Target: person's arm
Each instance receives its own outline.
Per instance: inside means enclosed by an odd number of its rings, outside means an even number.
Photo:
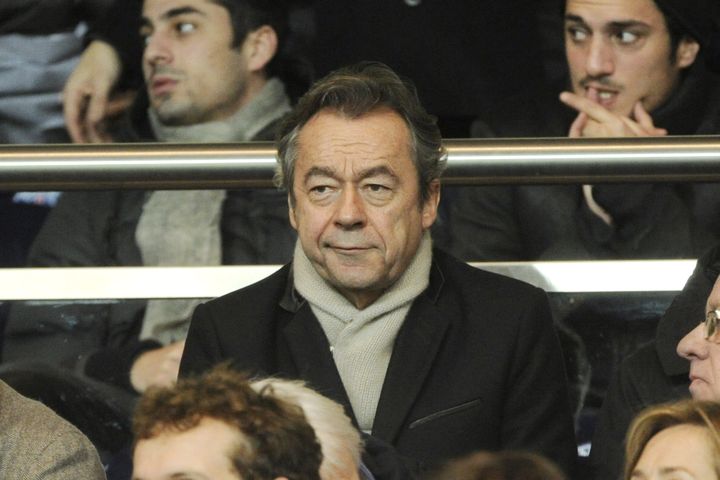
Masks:
[[[103,5],[103,15],[98,15],[87,36],[90,41],[78,64],[66,83],[63,93],[63,104],[66,127],[73,141],[77,143],[93,143],[111,141],[110,137],[104,132],[104,120],[117,115],[128,107],[134,96],[133,92],[143,86],[141,67],[143,46],[139,33],[141,10],[142,3],[138,0],[114,0],[109,6]],[[113,91],[117,86],[119,90],[130,94],[113,95]]]
[[[196,375],[208,370],[217,363],[224,360],[221,353],[216,331],[214,327],[212,318],[209,310],[205,304],[201,304],[196,307],[194,312],[186,339],[181,361],[179,375],[182,377]]]
[[[449,210],[448,227],[450,231],[450,244],[451,252],[460,259],[467,261],[496,261],[519,260],[527,258],[528,254],[525,250],[517,218],[515,201],[512,187],[479,186],[481,187],[464,187],[453,189]]]
[[[528,298],[528,306],[522,311],[514,348],[515,356],[507,383],[507,392],[502,419],[502,448],[510,450],[529,450],[543,454],[555,462],[571,477],[575,469],[577,453],[567,380],[560,346],[553,323],[549,305],[544,293],[537,289],[534,298]]]
[[[101,40],[94,40],[84,51],[78,64],[66,82],[63,92],[63,104],[66,127],[71,138],[76,143],[97,143],[111,140],[104,132],[103,122],[108,114],[108,101],[110,93],[120,77],[122,66],[117,52],[111,45]]]
[[[4,459],[11,463],[16,462],[18,466],[27,465],[22,472],[16,472],[18,476],[9,478],[22,478],[28,480],[105,480],[106,476],[97,452],[89,440],[72,426],[64,425],[48,425],[47,429],[56,428],[50,435],[46,444],[35,444],[30,447],[30,453],[35,453],[34,458],[27,458],[25,462],[21,458]]]
[[[595,430],[593,435],[589,461],[594,480],[615,480],[621,478],[623,469],[624,455],[624,443],[626,432],[632,419],[644,405],[637,391],[637,379],[633,377],[632,372],[637,354],[621,364],[613,376],[606,392],[601,411],[597,418]],[[646,347],[647,353],[642,352],[638,355],[649,356],[654,355],[654,346]]]

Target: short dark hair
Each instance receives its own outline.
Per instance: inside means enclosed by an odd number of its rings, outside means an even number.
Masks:
[[[446,165],[446,156],[436,118],[425,111],[420,102],[415,88],[412,83],[399,77],[394,71],[384,64],[376,62],[363,62],[336,70],[314,84],[308,92],[300,98],[296,106],[281,125],[278,136],[278,164],[275,177],[276,184],[289,192],[291,201],[295,201],[292,189],[299,132],[306,123],[321,110],[330,109],[348,118],[356,118],[382,107],[390,108],[404,119],[410,133],[413,160],[419,176],[420,200],[424,203],[430,196],[430,185],[432,181],[439,179]]]
[[[228,10],[233,31],[233,38],[232,47],[238,47],[242,45],[249,33],[265,25],[271,26],[278,37],[278,52],[282,52],[288,29],[288,6],[284,0],[210,0]],[[277,53],[264,69],[269,76],[277,75],[281,69],[282,56]]]
[[[246,377],[225,365],[221,365],[198,377],[179,380],[175,386],[149,388],[140,399],[133,418],[133,427],[136,445],[138,441],[153,438],[165,432],[184,432],[197,426],[203,419],[210,418],[221,421],[234,428],[246,439],[251,447],[250,452],[245,446],[236,448],[230,459],[238,474],[245,480],[265,480],[283,476],[291,480],[319,480],[319,470],[322,459],[321,448],[300,407],[282,400],[273,395],[271,386],[256,392],[250,385]]]
[[[681,42],[685,39],[692,39],[699,42],[701,40],[694,37],[696,36],[687,28],[660,2],[654,0],[655,4],[663,15],[666,27],[668,31],[670,39],[670,60],[673,64],[677,58],[677,50]]]

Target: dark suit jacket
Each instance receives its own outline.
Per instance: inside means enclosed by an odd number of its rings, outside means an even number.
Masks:
[[[569,471],[574,463],[575,443],[562,358],[545,293],[519,281],[475,269],[437,250],[434,254],[429,287],[415,300],[397,337],[378,405],[372,434],[394,445],[401,454],[429,465],[476,450],[523,449],[543,453]],[[293,291],[291,269],[288,265],[275,274],[251,286],[199,306],[194,313],[181,365],[181,376],[200,372],[223,360],[231,360],[235,367],[257,374],[303,378],[317,390],[343,404],[351,416],[353,411],[330,353],[329,344],[309,305]]]

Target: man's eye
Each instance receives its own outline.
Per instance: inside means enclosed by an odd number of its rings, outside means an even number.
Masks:
[[[152,32],[148,29],[141,29],[139,33],[139,35],[143,44],[143,45],[147,46],[147,45],[152,34]]]
[[[638,34],[628,31],[621,31],[616,34],[617,41],[621,44],[633,44],[638,40],[639,36]]]
[[[328,185],[318,185],[310,188],[309,191],[309,196],[316,199],[320,199],[328,197],[332,192],[332,188]]]
[[[382,184],[365,184],[364,188],[368,196],[373,198],[382,200],[390,198],[392,193],[392,189]]]
[[[175,28],[178,33],[185,34],[193,32],[196,28],[195,24],[188,22],[179,22],[175,27]]]
[[[588,33],[584,30],[577,27],[568,27],[567,32],[568,36],[575,42],[583,41],[588,38]]]

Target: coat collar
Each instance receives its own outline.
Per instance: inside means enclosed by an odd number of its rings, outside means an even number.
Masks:
[[[398,334],[383,385],[372,432],[376,436],[390,443],[396,438],[409,413],[432,366],[449,324],[447,312],[441,312],[439,304],[445,280],[441,265],[437,262],[438,253],[435,249],[428,288],[416,298]],[[283,335],[288,345],[299,376],[308,382],[312,388],[342,404],[351,418],[356,423],[347,394],[332,357],[328,340],[308,304],[293,288],[293,275],[290,267],[287,277],[285,291],[278,305],[293,316],[283,329]]]

